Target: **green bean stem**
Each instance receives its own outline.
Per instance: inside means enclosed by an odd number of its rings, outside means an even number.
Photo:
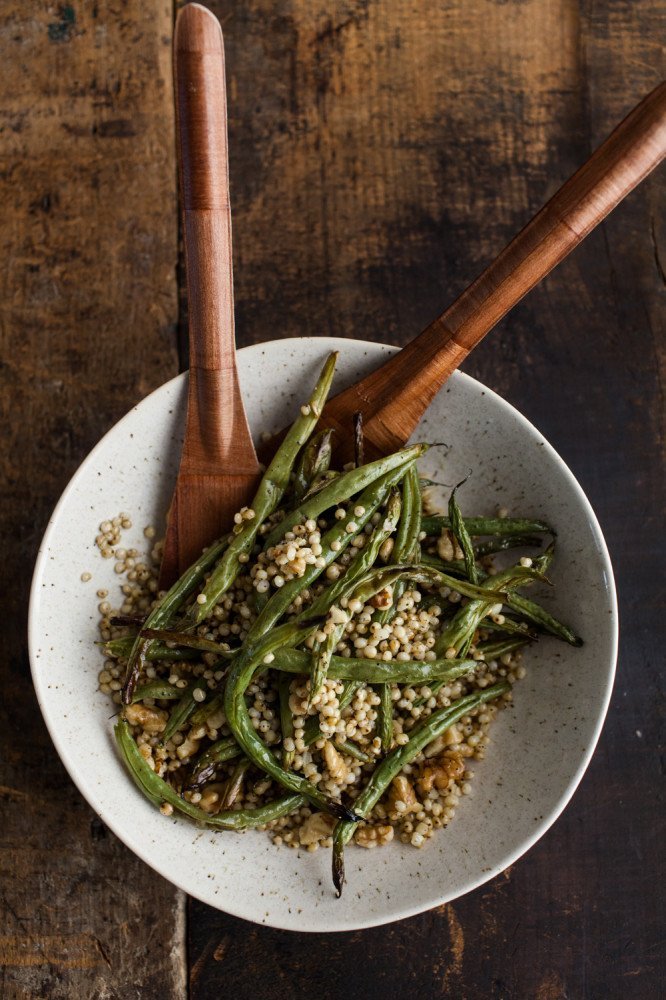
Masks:
[[[479,584],[479,575],[475,560],[475,555],[470,534],[467,528],[455,496],[458,486],[452,490],[449,501],[448,508],[452,532],[462,551],[466,575],[469,581],[474,584]]]
[[[554,534],[553,530],[546,522],[524,518],[465,517],[464,522],[468,533],[473,536],[494,535],[522,535],[534,533],[545,533]],[[439,536],[443,530],[452,528],[451,518],[443,515],[433,515],[422,518],[422,530],[429,536]]]
[[[294,470],[293,494],[297,504],[312,487],[315,481],[321,476],[328,472],[332,454],[331,438],[333,433],[331,429],[324,429],[314,435],[303,449]]]

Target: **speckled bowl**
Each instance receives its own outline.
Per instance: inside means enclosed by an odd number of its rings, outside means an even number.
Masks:
[[[136,791],[115,752],[108,698],[97,692],[97,588],[108,587],[112,600],[119,587],[112,560],[102,560],[93,542],[101,521],[122,511],[129,511],[135,526],[122,537],[127,546],[144,549],[143,526],[162,525],[177,467],[186,395],[186,375],[173,379],[138,405],[106,435],[83,463],[62,496],[45,533],[34,575],[29,620],[30,652],[35,689],[55,747],[75,783],[95,811],[126,845],[166,878],[204,902],[248,920],[299,931],[335,931],[362,928],[400,919],[453,899],[482,884],[514,862],[549,828],[567,803],[587,767],[603,723],[611,691],[616,656],[617,616],[613,577],[606,546],[592,508],[570,471],[538,431],[509,404],[468,376],[457,372],[437,397],[418,430],[416,438],[449,442],[451,451],[432,450],[422,466],[450,484],[475,471],[459,497],[466,513],[493,513],[497,506],[546,520],[560,530],[548,606],[586,639],[580,650],[546,638],[526,654],[527,676],[515,689],[515,706],[496,721],[486,760],[476,765],[472,794],[462,800],[453,823],[419,850],[395,843],[381,850],[347,849],[347,884],[342,899],[335,898],[331,884],[329,851],[297,852],[274,847],[264,833],[232,834],[199,829],[183,817],[164,818]],[[239,351],[240,380],[253,433],[282,427],[307,395],[327,351],[340,350],[336,391],[378,365],[394,348],[364,342],[309,337],[272,342]],[[83,570],[93,573],[91,582],[80,581]]]

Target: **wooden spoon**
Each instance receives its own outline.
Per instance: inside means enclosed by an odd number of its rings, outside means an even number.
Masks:
[[[167,586],[196,559],[205,545],[229,530],[235,512],[251,497],[258,480],[259,468],[239,389],[235,351],[231,230],[227,138],[227,116],[223,38],[219,22],[209,10],[193,2],[180,11],[175,25],[174,60],[181,189],[188,296],[190,363],[187,420],[180,467],[169,516],[159,585]]]
[[[353,448],[352,420],[356,411],[363,413],[366,461],[394,451],[404,445],[441,386],[472,350],[518,301],[562,261],[621,200],[663,160],[666,153],[666,82],[646,96],[582,166],[457,300],[415,339],[367,377],[328,401],[323,412],[321,425],[335,428],[340,460],[350,460]],[[260,452],[262,458],[276,447],[270,440]]]

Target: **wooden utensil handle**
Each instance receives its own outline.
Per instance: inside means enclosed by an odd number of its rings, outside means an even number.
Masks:
[[[235,362],[235,348],[231,217],[230,211],[224,47],[220,24],[210,11],[198,4],[190,4],[179,12],[174,37],[174,57],[181,191],[188,294],[190,371],[188,423],[182,460],[188,471],[209,471],[213,461],[229,464],[228,449],[239,442],[237,436],[244,428],[225,427],[225,421],[233,421],[235,409],[230,403],[235,394],[240,399]]]
[[[396,421],[411,426],[401,437],[405,441],[445,380],[498,321],[579,243],[666,156],[666,82],[650,93],[622,122],[608,138],[459,298],[412,342],[361,383],[359,392],[367,426],[372,419],[376,445],[384,435],[388,446]],[[342,402],[347,392],[337,398]]]

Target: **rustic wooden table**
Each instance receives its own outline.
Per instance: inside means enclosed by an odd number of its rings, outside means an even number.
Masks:
[[[184,355],[182,282],[179,268],[170,46],[174,12],[172,0],[139,0],[21,4],[6,0],[0,9],[3,243],[1,396],[5,446],[0,457],[4,628],[1,715],[2,996],[6,998],[267,998],[413,997],[654,999],[663,989],[662,802],[657,699],[663,644],[663,405],[665,289],[664,174],[650,178],[589,240],[512,314],[464,366],[535,421],[577,474],[606,532],[618,579],[623,629],[618,678],[608,721],[590,769],[563,817],[525,858],[477,892],[418,918],[363,933],[308,937],[255,927],[187,899],[128,852],[95,818],[60,765],[41,719],[30,683],[25,636],[28,585],[40,536],[59,493],[89,448],[130,406],[177,371]],[[664,21],[661,0],[448,0],[444,3],[390,0],[221,0],[213,6],[224,23],[227,45],[238,340],[241,345],[281,336],[331,334],[404,343],[449,302],[638,99],[659,81]]]

